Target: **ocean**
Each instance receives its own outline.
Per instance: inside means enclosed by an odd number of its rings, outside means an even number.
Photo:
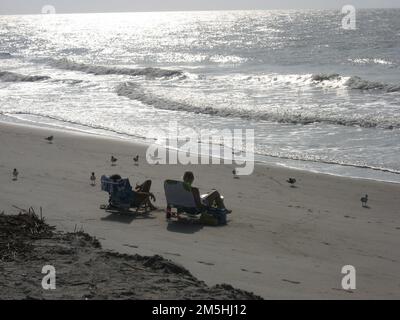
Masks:
[[[251,128],[255,130],[255,156],[257,161],[330,174],[400,182],[400,9],[366,9],[357,11],[356,30],[342,29],[343,14],[339,10],[237,11],[133,13],[82,14],[64,15],[0,16],[0,120],[80,131],[138,141],[157,138],[158,129],[165,129],[170,121],[201,130]]]

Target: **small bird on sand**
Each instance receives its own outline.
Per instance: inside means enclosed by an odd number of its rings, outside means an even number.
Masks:
[[[119,160],[113,156],[111,156],[111,165],[114,166],[115,166],[117,161]]]
[[[13,181],[16,181],[18,178],[19,173],[17,169],[15,167],[12,174],[13,174]]]
[[[94,172],[93,171],[90,177],[92,187],[93,186],[97,185],[96,184],[96,177]]]
[[[139,155],[137,155],[137,156],[133,158],[134,164],[137,165],[139,164]]]
[[[294,178],[288,178],[288,180],[286,180],[287,183],[288,181],[289,185],[290,183],[293,188],[295,183],[296,183],[296,179]]]
[[[367,193],[365,196],[360,199],[362,204],[362,207],[367,207],[368,197]]]
[[[54,136],[50,136],[44,139],[46,140],[50,143],[52,143],[52,142],[54,138]]]

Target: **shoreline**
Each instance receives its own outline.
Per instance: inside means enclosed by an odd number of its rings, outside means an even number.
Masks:
[[[0,212],[15,213],[15,208],[42,207],[50,224],[68,232],[80,227],[100,240],[105,249],[130,254],[165,256],[182,265],[196,277],[211,286],[223,282],[270,299],[395,299],[400,297],[399,266],[400,224],[398,195],[400,190],[399,184],[326,175],[266,165],[256,164],[253,175],[233,179],[231,165],[149,165],[143,159],[137,168],[133,165],[132,156],[138,154],[143,158],[147,146],[105,137],[11,124],[0,123],[0,144],[2,148],[0,155]],[[192,170],[195,175],[195,184],[202,192],[214,188],[220,190],[226,199],[226,205],[234,211],[229,217],[228,225],[223,227],[191,227],[169,224],[165,221],[163,181],[167,179],[180,179],[185,170]],[[107,202],[107,194],[99,190],[100,175],[118,173],[130,179],[132,184],[149,179],[153,181],[152,190],[157,199],[156,205],[159,209],[147,217],[117,216],[99,209],[100,205]],[[357,268],[357,290],[346,292],[340,288],[342,266],[349,264]],[[99,184],[94,188],[90,187],[89,176],[92,171],[96,172]],[[367,192],[370,196],[369,209],[361,207],[360,199]],[[11,181],[11,171],[15,166],[21,172],[18,181]],[[293,176],[298,180],[297,188],[290,188],[285,179]],[[112,153],[119,159],[117,167],[111,167],[109,159]],[[43,138],[55,134],[54,144],[49,145]]]
[[[387,183],[400,184],[400,173],[394,172],[388,169],[383,169],[353,165],[332,163],[315,161],[310,161],[298,159],[283,158],[265,155],[255,154],[255,165],[279,167],[290,170],[299,171],[332,176],[381,182]],[[52,131],[57,131],[65,133],[73,133],[81,135],[86,135],[103,139],[108,139],[142,145],[148,147],[150,143],[143,137],[126,135],[100,128],[91,128],[94,132],[78,129],[79,126],[85,127],[86,126],[70,123],[78,128],[66,128],[60,127],[54,124],[47,124],[16,118],[16,122],[8,121],[0,118],[0,125],[3,124],[17,125]],[[332,172],[334,167],[344,170],[348,168],[354,173],[347,173]],[[0,114],[0,116],[12,118],[14,117]],[[264,158],[264,160],[257,160],[257,158]],[[204,155],[197,154],[202,158]],[[305,167],[300,165],[305,163]],[[317,165],[321,169],[316,169]],[[385,175],[389,176],[385,180]],[[394,177],[398,177],[397,181]]]

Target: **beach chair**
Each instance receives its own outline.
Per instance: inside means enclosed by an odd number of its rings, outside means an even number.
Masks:
[[[182,181],[166,180],[164,183],[164,187],[167,204],[166,216],[169,221],[181,221],[193,223],[199,223],[209,225],[222,225],[226,224],[226,210],[207,206],[203,199],[207,195],[200,196],[197,188],[192,187],[188,188]]]
[[[110,176],[103,175],[101,178],[101,190],[109,193],[109,201],[108,205],[101,206],[102,209],[109,210],[123,211],[128,212],[131,208],[135,209],[136,214],[140,209],[144,209],[145,212],[148,212],[149,197],[138,197],[136,192],[132,189],[129,179],[126,178],[124,179],[117,175],[109,177]]]

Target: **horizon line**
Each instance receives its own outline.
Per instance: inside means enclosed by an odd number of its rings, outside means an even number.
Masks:
[[[133,13],[173,13],[196,12],[219,12],[242,11],[305,11],[340,11],[342,7],[338,7],[336,8],[287,8],[283,9],[281,8],[259,9],[205,9],[199,10],[195,9],[191,10],[160,10],[148,11],[144,10],[132,11],[98,11],[76,12],[57,12],[53,14],[39,13],[0,13],[0,16],[21,16],[44,15],[52,15],[56,14],[61,15],[89,14],[110,14]],[[359,7],[355,6],[356,9],[361,10],[391,10],[395,9],[399,10],[400,7]]]

